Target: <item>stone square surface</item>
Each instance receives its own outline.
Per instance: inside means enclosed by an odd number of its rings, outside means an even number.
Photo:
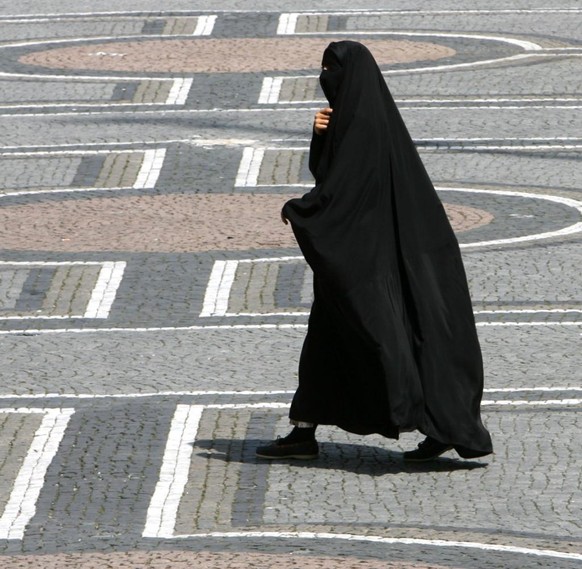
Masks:
[[[582,566],[580,423],[582,395],[582,173],[582,8],[577,1],[357,0],[271,0],[167,1],[139,0],[130,4],[58,0],[0,5],[0,566],[5,569],[214,567],[449,569],[573,568]],[[312,277],[289,227],[280,222],[281,205],[313,187],[307,159],[314,111],[326,104],[317,79],[323,47],[337,39],[361,40],[373,51],[461,243],[486,370],[483,416],[494,437],[495,454],[470,462],[451,453],[424,465],[405,464],[401,454],[421,441],[420,433],[403,433],[399,441],[352,435],[330,427],[319,427],[320,457],[312,461],[266,461],[255,458],[255,447],[288,432],[287,411],[297,384],[297,365],[312,299]]]

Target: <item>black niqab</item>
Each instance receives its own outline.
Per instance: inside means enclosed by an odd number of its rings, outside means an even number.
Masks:
[[[491,452],[491,440],[479,417],[483,385],[483,367],[468,288],[458,244],[444,210],[371,52],[358,42],[344,41],[330,44],[324,53],[321,85],[334,111],[325,136],[313,135],[310,152],[310,168],[317,183],[310,193],[286,203],[282,212],[291,223],[299,245],[314,274],[314,301],[299,366],[299,384],[290,413],[292,420],[334,425],[358,434],[379,433],[396,439],[401,431],[416,429],[454,447],[467,457]]]
[[[323,91],[331,106],[335,103],[336,97],[343,79],[343,68],[332,51],[326,50],[322,63],[322,69],[319,80]]]

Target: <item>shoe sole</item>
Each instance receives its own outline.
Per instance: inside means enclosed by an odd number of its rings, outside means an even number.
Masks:
[[[319,454],[310,455],[292,454],[286,455],[274,456],[256,453],[256,457],[270,460],[285,459],[289,459],[289,458],[301,460],[310,460],[318,458]]]
[[[427,462],[435,459],[439,457],[443,454],[453,449],[452,445],[451,447],[446,448],[437,454],[435,454],[429,457],[417,458],[412,457],[410,458],[405,456],[403,457],[405,461],[410,462]]]

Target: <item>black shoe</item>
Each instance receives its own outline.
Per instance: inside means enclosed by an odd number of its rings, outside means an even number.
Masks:
[[[256,457],[267,459],[284,459],[291,458],[305,460],[314,459],[318,457],[319,449],[317,441],[313,440],[289,443],[285,439],[279,438],[269,444],[257,448],[256,453]]]
[[[426,437],[426,439],[419,444],[417,449],[412,451],[404,452],[403,455],[404,460],[420,462],[433,460],[454,447],[452,446],[438,441],[430,437]]]

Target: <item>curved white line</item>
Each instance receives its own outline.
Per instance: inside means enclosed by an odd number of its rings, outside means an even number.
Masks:
[[[300,36],[319,35],[371,35],[425,37],[445,37],[502,42],[522,48],[528,53],[487,60],[431,67],[391,70],[383,73],[387,75],[434,71],[476,66],[527,58],[534,55],[530,52],[544,51],[543,47],[533,42],[502,36],[490,36],[479,34],[466,34],[434,32],[394,32],[376,31],[364,32],[353,31],[349,32],[307,32],[293,35]],[[103,42],[130,40],[152,40],[158,38],[167,39],[180,37],[192,39],[190,35],[177,35],[173,36],[148,34],[148,35],[112,36],[102,36],[73,38],[52,40],[39,40],[0,45],[0,49],[48,45]],[[11,72],[0,72],[0,77],[20,77],[44,79],[89,80],[93,81],[98,80],[169,80],[173,82],[173,78],[157,77],[130,77],[121,75],[101,76],[84,76],[48,74],[31,74]],[[548,55],[562,56],[559,54],[544,54]]]
[[[0,50],[13,48],[50,45],[84,43],[88,45],[94,42],[108,42],[130,40],[149,40],[174,38],[194,39],[193,35],[156,35],[150,34],[148,35],[112,36],[93,36],[52,40],[39,40],[0,45]],[[43,79],[85,81],[149,81],[154,80],[175,82],[176,77],[153,76],[145,77],[125,76],[121,75],[99,76],[66,75],[58,74],[32,74],[9,72],[0,72],[0,77],[17,77],[39,79]]]
[[[504,36],[492,36],[480,34],[474,34],[450,32],[417,32],[391,31],[387,34],[401,36],[424,37],[440,37],[445,38],[449,37],[453,38],[474,39],[489,41],[496,41],[520,47],[526,51],[542,51],[545,49],[540,45],[530,41]],[[369,32],[361,32],[366,34]],[[381,33],[386,33],[386,32],[378,32]]]
[[[185,535],[173,535],[172,538],[267,538],[317,540],[333,540],[356,541],[389,545],[410,545],[475,549],[486,551],[494,551],[498,552],[573,560],[582,560],[582,554],[562,552],[553,550],[520,547],[486,543],[442,540],[434,540],[414,538],[393,538],[378,536],[308,532],[265,532],[254,531],[242,532],[213,532]]]
[[[437,191],[452,191],[468,193],[477,193],[545,200],[554,202],[574,208],[582,215],[582,202],[568,198],[543,194],[536,194],[499,190],[488,190],[465,188],[435,187]],[[582,221],[559,230],[543,233],[504,239],[460,244],[460,248],[473,248],[541,240],[570,235],[582,232]],[[5,198],[47,194],[116,191],[131,189],[130,188],[59,188],[35,191],[19,191],[0,194],[0,199]],[[247,259],[239,262],[268,262],[280,260],[302,259],[295,256],[281,258]],[[490,325],[500,325],[491,323]]]
[[[0,45],[0,49],[8,49],[18,47],[22,47],[37,46],[74,43],[85,43],[89,44],[94,42],[105,41],[120,41],[138,39],[138,40],[163,38],[162,39],[181,37],[191,39],[194,37],[190,34],[165,35],[155,34],[135,34],[137,35],[117,36],[86,36],[71,38],[63,38],[47,40],[31,40],[8,44],[4,44]]]
[[[544,200],[562,204],[576,209],[582,217],[582,202],[568,198],[544,194],[535,194],[524,192],[516,192],[501,190],[490,190],[462,188],[437,187],[437,191],[454,191],[468,193],[477,193],[493,195],[501,195],[505,196]],[[543,233],[512,238],[461,244],[460,248],[481,247],[496,245],[502,245],[540,240],[569,235],[582,232],[582,221],[559,230]]]

